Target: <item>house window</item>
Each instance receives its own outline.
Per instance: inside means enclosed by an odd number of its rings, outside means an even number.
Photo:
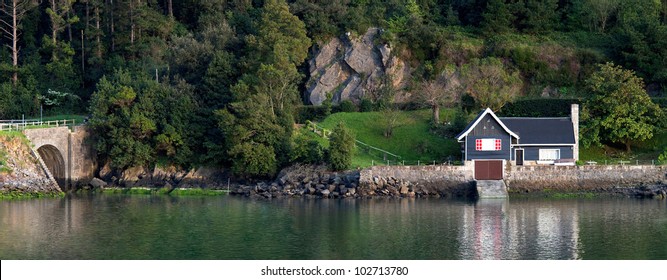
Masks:
[[[501,139],[476,139],[475,146],[476,150],[479,151],[498,151],[502,149]]]
[[[558,149],[540,149],[539,152],[539,160],[545,161],[556,160],[560,159],[560,150]]]

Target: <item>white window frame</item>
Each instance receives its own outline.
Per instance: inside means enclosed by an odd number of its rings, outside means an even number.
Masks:
[[[559,160],[561,155],[560,154],[560,149],[539,149],[539,161],[552,161]],[[546,155],[542,153],[552,152],[555,151],[556,153],[556,158],[546,158]]]

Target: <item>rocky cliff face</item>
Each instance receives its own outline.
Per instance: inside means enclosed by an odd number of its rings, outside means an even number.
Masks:
[[[32,193],[39,193],[43,194],[60,193],[60,189],[47,176],[39,161],[31,151],[26,139],[16,136],[0,136],[0,192],[4,193],[9,192]]]
[[[344,100],[351,100],[356,103],[363,97],[377,90],[385,82],[389,82],[399,92],[399,96],[409,79],[410,71],[406,63],[396,56],[388,45],[374,43],[382,31],[377,28],[369,28],[365,34],[358,36],[347,34],[339,38],[335,38],[315,49],[313,58],[309,61],[310,67],[310,78],[307,83],[307,96],[311,104],[320,106],[327,97],[328,92],[332,95],[332,103],[337,104]]]

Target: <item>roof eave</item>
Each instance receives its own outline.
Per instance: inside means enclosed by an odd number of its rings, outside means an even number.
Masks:
[[[509,129],[504,124],[493,112],[490,108],[486,108],[481,115],[479,115],[471,126],[465,131],[457,135],[457,140],[460,141],[470,133],[484,117],[487,114],[491,114],[491,115],[501,126],[507,133],[514,137],[518,139],[520,139],[520,137]]]

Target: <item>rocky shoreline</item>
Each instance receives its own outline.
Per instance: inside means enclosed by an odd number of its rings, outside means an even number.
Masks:
[[[140,193],[165,194],[186,190],[223,190],[232,195],[258,199],[267,199],[297,197],[323,199],[366,198],[415,198],[438,197],[477,198],[475,182],[466,178],[449,175],[442,177],[427,176],[424,171],[441,174],[454,170],[450,167],[429,166],[419,169],[407,167],[401,168],[399,172],[418,171],[424,173],[411,180],[405,180],[407,174],[395,173],[391,176],[380,176],[385,170],[381,168],[336,172],[328,171],[325,166],[306,166],[298,165],[283,169],[274,180],[245,180],[231,177],[230,173],[224,170],[209,168],[200,168],[187,171],[178,170],[174,168],[155,168],[151,170],[143,168],[132,168],[120,173],[115,173],[103,168],[100,172],[101,177],[78,183],[77,190],[108,190],[112,192],[129,193],[141,189]],[[667,185],[661,184],[626,187],[606,185],[595,188],[590,187],[559,189],[539,189],[513,188],[510,183],[509,192],[510,197],[547,197],[566,198],[607,196],[663,199],[667,199]],[[24,188],[8,188],[4,191],[12,190],[14,194]]]

